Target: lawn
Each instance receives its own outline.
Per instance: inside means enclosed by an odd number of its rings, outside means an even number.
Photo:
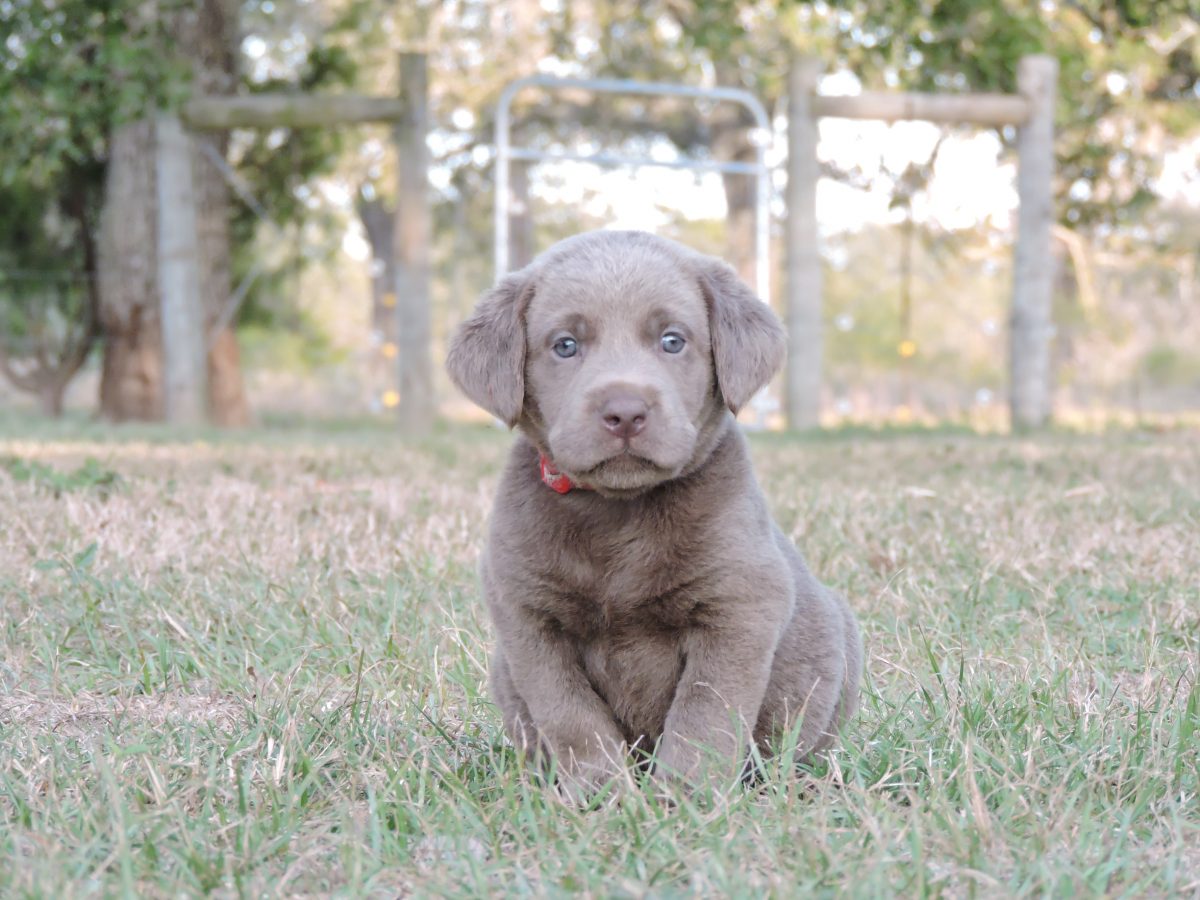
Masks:
[[[166,431],[0,421],[0,896],[330,895],[747,896],[1200,895],[1200,437],[1193,433],[1005,438],[948,433],[753,439],[758,472],[776,516],[822,578],[848,595],[864,626],[868,663],[861,709],[828,762],[797,774],[772,765],[761,788],[706,791],[665,802],[646,789],[583,811],[563,806],[516,763],[483,687],[489,635],[473,572],[508,435],[485,429],[451,428],[422,443],[404,443],[380,427],[263,431],[173,439]]]

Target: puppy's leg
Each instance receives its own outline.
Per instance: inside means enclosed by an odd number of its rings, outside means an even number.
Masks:
[[[767,746],[777,743],[800,721],[797,743],[798,759],[806,759],[829,748],[840,726],[856,709],[861,665],[861,647],[857,624],[844,601],[834,593],[813,581],[801,588],[795,613],[776,651],[770,682],[755,730],[756,741]]]
[[[628,751],[623,736],[607,703],[597,694],[580,666],[577,651],[566,637],[534,616],[510,608],[497,608],[495,619],[501,647],[493,657],[492,692],[504,715],[506,732],[525,752],[556,764],[560,784],[573,797],[584,797],[591,788],[607,781],[621,769]]]
[[[720,621],[692,629],[683,640],[686,664],[666,719],[657,758],[656,774],[689,782],[697,781],[708,749],[732,777],[740,773],[769,681],[774,654],[792,608],[792,583],[783,565],[774,568],[765,566],[739,573],[728,573],[715,592],[725,598]]]
[[[501,713],[504,730],[518,751],[522,753],[530,760],[534,759],[539,750],[537,736],[527,704],[517,691],[514,684],[501,648],[496,647],[492,655],[489,667],[489,685],[492,696]]]
[[[841,726],[854,714],[858,707],[863,663],[863,650],[861,632],[855,616],[843,598],[836,597],[845,621],[846,651],[845,679],[841,699],[835,721],[835,726]]]

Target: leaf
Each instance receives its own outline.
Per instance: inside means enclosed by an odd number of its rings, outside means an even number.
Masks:
[[[94,541],[72,558],[72,567],[76,570],[81,571],[85,571],[89,570],[96,556],[98,549],[98,543]]]

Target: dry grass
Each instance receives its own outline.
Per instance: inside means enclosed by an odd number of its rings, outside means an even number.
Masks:
[[[504,744],[483,688],[487,635],[472,573],[506,436],[461,428],[409,446],[378,429],[212,436],[179,442],[158,431],[0,422],[0,895],[458,895],[505,891],[536,894],[651,895],[1143,895],[1200,894],[1200,439],[1194,434],[1006,439],[944,434],[755,439],[759,472],[777,515],[821,574],[850,597],[865,626],[870,668],[862,710],[829,764],[796,777],[775,767],[761,791],[719,791],[667,805],[638,790],[589,812],[561,807],[533,783]]]

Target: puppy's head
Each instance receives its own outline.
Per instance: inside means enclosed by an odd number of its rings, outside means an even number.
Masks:
[[[724,262],[694,252],[673,242],[644,233],[600,231],[561,241],[522,270],[507,275],[480,300],[475,311],[454,336],[446,365],[452,378],[469,398],[511,426],[518,425],[572,480],[613,496],[634,494],[681,474],[705,451],[700,436],[722,419],[725,408],[736,412],[781,366],[785,335],[777,319]]]

